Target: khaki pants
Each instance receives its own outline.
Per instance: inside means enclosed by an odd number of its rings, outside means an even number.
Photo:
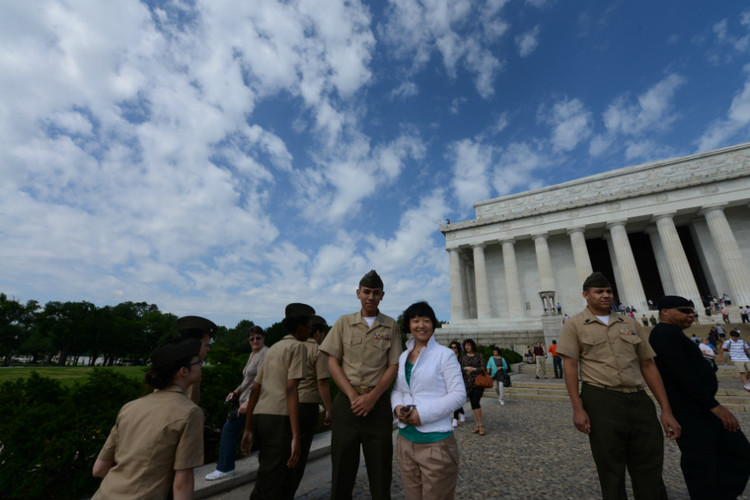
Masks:
[[[414,443],[399,435],[396,450],[403,483],[405,498],[409,500],[450,500],[454,498],[458,472],[458,447],[454,436],[432,443]]]
[[[546,377],[546,358],[543,356],[537,356],[536,359],[536,374],[537,378]]]

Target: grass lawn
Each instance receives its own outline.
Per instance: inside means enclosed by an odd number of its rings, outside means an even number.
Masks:
[[[66,367],[45,366],[23,367],[4,367],[0,368],[0,383],[28,377],[32,372],[36,372],[41,376],[59,380],[63,385],[68,387],[73,386],[75,382],[84,382],[92,371],[94,367],[84,367],[80,366]],[[104,369],[111,370],[137,380],[143,380],[146,369],[140,366],[130,366],[126,367],[109,367]]]

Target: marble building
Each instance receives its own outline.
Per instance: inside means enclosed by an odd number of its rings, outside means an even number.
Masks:
[[[701,296],[727,293],[732,300],[732,319],[739,321],[738,305],[750,304],[750,142],[705,153],[628,167],[544,188],[475,203],[475,219],[441,226],[449,255],[451,311],[451,321],[436,333],[441,341],[471,336],[481,344],[520,345],[542,338],[543,322],[560,324],[556,306],[572,316],[585,307],[580,288],[585,277],[596,269],[611,277],[617,302],[637,308],[637,317],[648,310],[648,300],[655,301],[664,294],[678,294],[694,300],[704,322]]]

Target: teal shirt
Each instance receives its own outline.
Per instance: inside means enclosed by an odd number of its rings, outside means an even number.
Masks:
[[[407,423],[407,426],[399,429],[399,434],[409,441],[416,443],[433,443],[447,438],[452,435],[452,431],[446,432],[431,432],[425,433],[421,432],[415,427]],[[405,363],[405,377],[408,385],[410,383],[411,373],[414,365],[407,360]]]

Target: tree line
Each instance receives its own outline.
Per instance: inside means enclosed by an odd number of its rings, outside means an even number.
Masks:
[[[39,363],[63,365],[78,365],[82,357],[88,358],[88,365],[112,366],[126,360],[147,360],[151,351],[168,336],[176,334],[176,315],[160,311],[157,305],[144,302],[127,301],[116,305],[99,307],[87,301],[51,301],[42,306],[34,299],[24,304],[0,292],[0,354],[3,366],[8,366],[17,358],[24,357],[34,364]],[[212,346],[216,351],[213,357],[218,358],[250,352],[246,331],[255,323],[243,319],[233,328],[219,327]],[[283,336],[283,328],[279,322],[267,329],[266,343],[270,345]]]

